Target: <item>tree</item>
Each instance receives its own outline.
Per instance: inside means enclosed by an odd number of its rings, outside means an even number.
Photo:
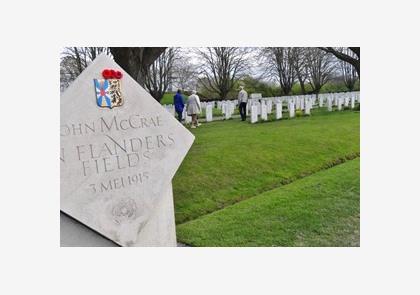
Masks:
[[[146,88],[153,97],[158,101],[160,101],[167,90],[169,85],[172,81],[173,77],[174,63],[177,57],[177,48],[168,48],[146,69],[144,79],[144,84]]]
[[[249,49],[236,47],[209,47],[204,49],[200,49],[196,52],[201,59],[202,63],[199,68],[199,72],[202,77],[199,81],[201,81],[200,85],[208,91],[217,93],[221,99],[226,99],[229,91],[233,89],[235,80],[239,78],[248,71],[248,62],[247,60]]]
[[[245,85],[245,90],[249,93],[261,93],[263,97],[273,97],[278,96],[281,92],[281,91],[280,87],[272,83],[269,83],[257,77],[253,77],[247,75],[240,80],[240,84]]]
[[[305,59],[306,67],[308,74],[309,82],[312,89],[312,92],[318,94],[322,87],[324,85],[331,79],[331,75],[334,70],[334,64],[330,54],[317,48],[313,47],[314,48],[305,48]]]
[[[353,52],[350,54],[345,53],[347,52],[341,52],[340,49],[335,48],[331,47],[319,47],[319,49],[332,54],[337,57],[337,58],[350,64],[354,66],[356,70],[359,77],[360,77],[360,47],[348,47],[349,51]]]
[[[357,72],[355,67],[351,64],[343,60],[339,60],[338,64],[342,74],[342,78],[347,88],[351,91],[353,91],[356,82],[358,78]],[[346,48],[342,48],[338,50],[344,54],[355,57],[355,54],[350,49]]]
[[[198,71],[196,65],[193,64],[190,57],[183,56],[182,58],[177,59],[174,65],[174,82],[176,82],[178,87],[183,90],[191,89],[195,89],[197,85]]]
[[[108,47],[86,47],[87,54],[90,60],[92,61],[99,55],[103,53],[110,55],[110,48]]]
[[[294,47],[292,51],[293,51],[294,58],[295,62],[294,63],[294,67],[297,79],[299,82],[301,88],[301,92],[302,94],[306,94],[305,83],[306,82],[308,78],[308,74],[306,60],[305,56],[307,48],[299,47]]]
[[[88,65],[95,59],[98,54],[103,53],[109,54],[109,49],[106,47],[65,47],[61,54],[60,69],[60,87],[62,91],[69,86],[70,83],[75,80]]]
[[[280,84],[281,90],[285,96],[289,94],[296,80],[296,69],[295,65],[297,56],[295,51],[290,47],[266,47],[268,48],[263,48],[261,53],[266,75],[277,80]]]
[[[110,50],[116,62],[134,79],[141,85],[144,86],[145,84],[145,75],[150,65],[165,51],[166,47],[111,47]]]

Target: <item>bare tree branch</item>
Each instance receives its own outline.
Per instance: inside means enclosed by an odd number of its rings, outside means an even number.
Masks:
[[[360,47],[349,47],[349,48],[357,57],[357,58],[352,55],[350,55],[343,53],[336,49],[332,47],[317,47],[320,49],[324,51],[332,54],[338,58],[339,59],[349,63],[354,66],[356,70],[359,77],[360,77]]]
[[[229,47],[211,47],[203,49],[198,49],[197,54],[202,61],[202,62],[199,68],[199,74],[203,76],[199,81],[201,86],[202,86],[206,89],[219,95],[221,99],[226,99],[227,95],[233,88],[236,80],[249,71],[249,64],[247,58],[249,52],[249,48]]]

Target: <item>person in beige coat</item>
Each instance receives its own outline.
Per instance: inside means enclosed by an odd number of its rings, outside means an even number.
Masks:
[[[195,128],[199,126],[198,121],[198,116],[201,112],[201,104],[198,96],[196,93],[196,91],[192,91],[192,93],[188,98],[187,102],[187,106],[186,111],[187,109],[187,114],[191,116],[192,118],[192,123],[191,128]]]
[[[238,98],[239,110],[241,116],[241,120],[244,121],[246,120],[246,109],[248,98],[248,93],[245,91],[243,86],[240,86],[240,90],[238,94]]]

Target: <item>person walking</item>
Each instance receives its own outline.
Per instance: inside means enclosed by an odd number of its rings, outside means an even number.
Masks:
[[[175,110],[178,116],[178,121],[181,122],[182,122],[182,115],[184,107],[184,103],[180,88],[179,90],[178,88],[177,92],[174,97],[174,102]]]
[[[241,116],[241,120],[244,121],[246,120],[246,109],[248,98],[248,93],[245,91],[243,86],[240,86],[240,90],[241,89],[238,94],[239,111]]]
[[[198,121],[198,114],[202,113],[201,112],[201,106],[199,98],[195,90],[193,90],[191,95],[188,97],[187,104],[187,114],[191,116],[192,117],[192,121],[191,128],[195,128],[199,126]]]

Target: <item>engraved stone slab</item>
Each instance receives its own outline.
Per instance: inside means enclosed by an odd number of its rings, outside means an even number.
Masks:
[[[194,136],[118,65],[106,55],[100,55],[93,61],[61,96],[60,143],[61,184],[60,189],[60,210],[113,241],[122,246],[176,246],[174,215],[171,180],[194,140]],[[110,108],[98,107],[95,94],[94,79],[102,79],[101,74],[104,69],[120,70],[123,74],[119,84],[123,102],[121,106]]]

